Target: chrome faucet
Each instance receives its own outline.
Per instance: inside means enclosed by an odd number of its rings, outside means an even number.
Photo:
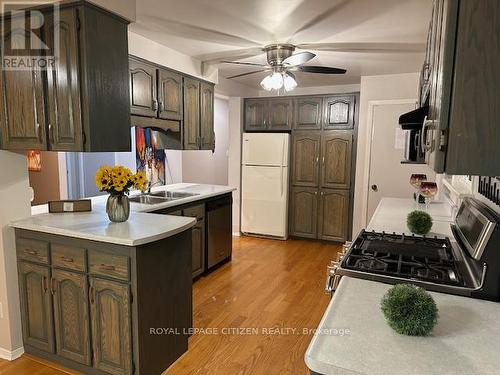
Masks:
[[[146,194],[151,194],[151,188],[154,186],[162,183],[161,179],[160,181],[156,181],[155,183],[148,182],[148,188]]]

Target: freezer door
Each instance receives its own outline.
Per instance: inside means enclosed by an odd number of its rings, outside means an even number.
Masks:
[[[276,166],[288,166],[289,142],[290,135],[285,133],[243,133],[243,140],[242,165],[249,165]]]
[[[285,238],[287,237],[288,199],[288,167],[276,167],[244,166],[242,172],[242,215],[241,228],[243,233],[255,234]]]

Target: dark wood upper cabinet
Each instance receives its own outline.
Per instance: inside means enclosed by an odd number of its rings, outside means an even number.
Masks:
[[[182,121],[183,116],[183,98],[182,94],[183,86],[182,76],[180,74],[164,69],[158,69],[158,103],[159,111],[158,115],[161,119]]]
[[[47,150],[46,134],[47,130],[46,126],[44,101],[45,97],[43,71],[35,67],[29,70],[0,69],[0,144],[2,149],[17,150],[36,149]],[[6,31],[2,36],[3,55],[10,56],[25,56],[29,51],[19,49],[16,43],[23,35],[25,43],[29,46],[30,32],[23,28],[12,28],[10,20],[5,20],[3,26]]]
[[[184,78],[184,121],[183,130],[184,150],[196,150],[200,148],[200,82],[197,80],[189,78]]]
[[[344,242],[347,240],[348,233],[349,211],[349,190],[341,190],[321,189],[320,193],[318,234],[318,238],[331,241]]]
[[[322,115],[322,109],[323,97],[305,97],[303,98],[297,98],[295,101],[295,112],[294,129],[299,130],[317,130],[321,129]]]
[[[291,188],[291,199],[290,222],[289,228],[292,236],[296,236],[308,238],[317,238],[318,206],[318,188],[296,187]]]
[[[202,82],[200,86],[200,122],[201,150],[214,150],[215,148],[214,117],[214,86],[208,83]]]
[[[158,109],[157,88],[157,70],[155,66],[131,58],[129,63],[130,69],[129,75],[130,81],[130,92],[131,114],[143,116],[156,117]]]
[[[49,267],[20,261],[18,265],[21,313],[23,337],[23,342],[43,351],[53,353],[54,349],[53,316],[51,295],[49,287],[50,279],[50,271]]]
[[[247,99],[245,102],[245,131],[261,131],[266,129],[267,125],[267,113],[268,99]]]
[[[77,12],[74,8],[60,10],[57,23],[52,15],[48,15],[46,22],[49,26],[45,30],[50,50],[54,52],[54,30],[58,31],[59,38],[58,43],[59,57],[55,62],[54,68],[47,71],[47,89],[48,115],[49,119],[48,130],[50,149],[62,151],[71,151],[83,149],[83,130],[82,126],[79,67],[78,33],[76,20]]]
[[[319,187],[319,159],[320,153],[321,135],[308,132],[296,132],[292,138],[292,184],[295,186],[300,186]]]
[[[131,336],[130,313],[130,298],[129,285],[97,278],[91,278],[90,296],[93,345],[93,353],[94,355],[93,366],[97,369],[113,375],[128,375],[132,374]]]
[[[39,37],[48,48],[45,52],[49,62],[45,71],[1,71],[1,85],[0,130],[3,149],[37,149],[57,151],[129,151],[131,146],[130,135],[130,105],[129,101],[127,22],[119,17],[87,2],[61,4],[58,20],[54,19],[52,7],[38,9],[44,16],[44,33]],[[4,40],[9,47],[10,32],[4,26]],[[11,25],[8,19],[4,25]],[[30,50],[30,54],[40,51]],[[28,33],[23,33],[27,39]]]
[[[355,95],[351,96],[338,96],[326,97],[324,100],[324,104],[323,129],[329,129],[333,130],[338,129],[352,129],[354,125]]]
[[[349,189],[350,185],[351,173],[352,144],[353,136],[351,132],[343,131],[331,131],[323,134],[322,139],[321,182],[321,186],[326,188],[343,189]]]
[[[267,110],[267,126],[268,130],[272,131],[283,130],[290,130],[292,126],[293,118],[293,99],[272,99],[268,101]]]
[[[90,337],[88,303],[88,289],[86,276],[81,274],[55,269],[52,275],[52,289],[54,304],[54,311],[56,342],[56,351],[57,355],[82,364],[87,365],[91,365]]]

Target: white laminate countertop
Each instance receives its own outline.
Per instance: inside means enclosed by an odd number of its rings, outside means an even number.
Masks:
[[[438,323],[430,337],[412,337],[398,334],[392,330],[386,322],[380,307],[380,301],[391,285],[343,276],[305,356],[306,363],[311,370],[323,375],[342,375],[365,374],[381,375],[394,374],[417,375],[429,374],[450,375],[485,375],[500,374],[500,356],[497,351],[500,346],[500,304],[492,302],[439,293],[431,292],[439,310]]]
[[[232,192],[234,188],[226,186],[182,183],[152,188],[153,192],[165,190],[196,193],[196,195],[162,203],[150,205],[131,202],[131,212],[129,220],[123,223],[114,223],[110,222],[105,211],[107,195],[90,198],[92,202],[92,211],[79,213],[48,213],[47,205],[36,206],[32,207],[32,217],[12,222],[11,227],[77,238],[117,244],[131,246],[136,246],[166,238],[186,230],[195,225],[197,219],[170,215],[157,215],[150,212],[198,201]]]
[[[454,374],[500,374],[500,357],[497,352],[500,345],[500,304],[481,300],[431,292],[438,306],[440,317],[432,336],[426,338],[405,336],[395,333],[387,324],[380,309],[380,300],[391,285],[343,276],[335,293],[305,354],[306,365],[314,372],[325,375],[382,374]],[[406,215],[414,209],[423,209],[425,206],[418,206],[410,199],[383,198],[380,203],[367,228],[371,230],[401,233],[409,233],[406,224]],[[429,212],[434,222],[431,235],[450,237],[453,242],[450,226],[452,220],[450,206],[446,203],[430,203]],[[341,336],[337,333],[347,329],[351,331],[349,335]]]

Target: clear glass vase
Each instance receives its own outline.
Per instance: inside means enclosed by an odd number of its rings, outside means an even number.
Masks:
[[[111,194],[108,198],[106,206],[106,211],[111,222],[124,222],[128,220],[130,213],[130,203],[128,197],[124,194],[115,195],[117,194]]]

